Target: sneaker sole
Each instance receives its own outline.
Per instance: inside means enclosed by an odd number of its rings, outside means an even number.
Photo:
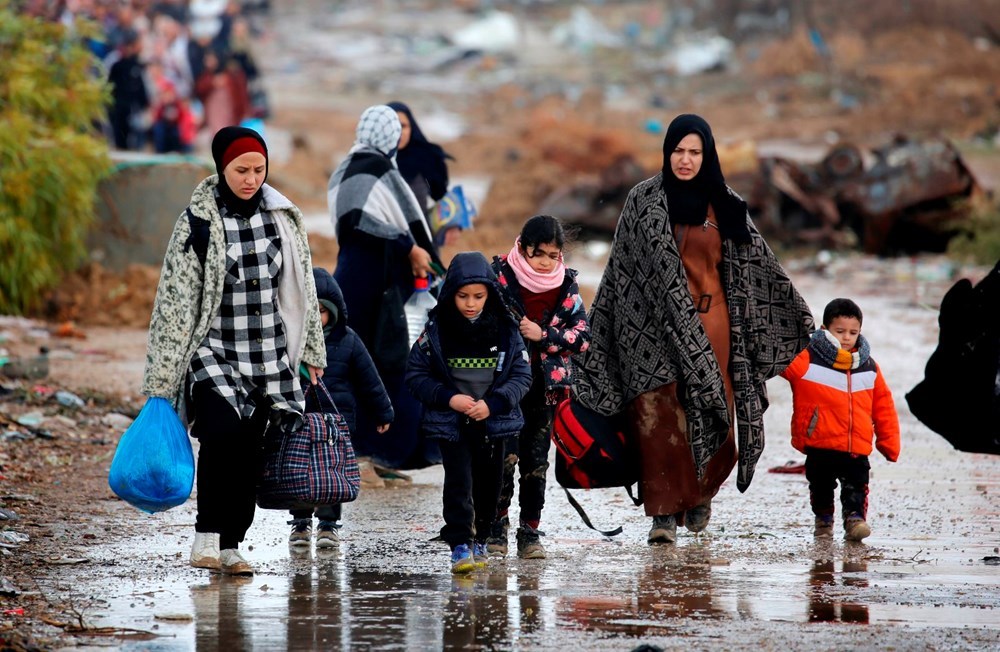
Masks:
[[[305,548],[311,545],[310,540],[306,539],[296,539],[289,541],[289,546],[297,548]]]
[[[316,544],[316,548],[333,548],[338,546],[340,540],[326,539],[317,539]]]
[[[475,562],[469,561],[458,563],[452,566],[452,573],[457,574],[464,574],[469,573],[475,570],[476,566]]]
[[[216,558],[203,557],[196,559],[191,559],[190,564],[192,567],[217,571],[221,570],[221,564],[220,560]]]
[[[845,540],[859,542],[871,535],[871,529],[867,526],[862,527],[855,527],[849,532],[845,534]]]
[[[543,551],[531,551],[526,553],[518,553],[518,558],[528,560],[533,559],[545,559],[547,554]]]

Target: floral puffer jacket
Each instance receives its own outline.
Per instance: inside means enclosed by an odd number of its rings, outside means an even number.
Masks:
[[[541,327],[544,334],[539,342],[524,341],[533,358],[536,353],[540,364],[540,370],[545,382],[547,403],[556,404],[566,396],[572,384],[572,373],[571,356],[587,351],[590,341],[590,329],[585,307],[576,281],[577,271],[568,267],[553,312],[545,314]],[[522,296],[522,288],[513,269],[507,264],[505,255],[494,258],[493,268],[506,295],[505,299],[522,316],[525,311]]]

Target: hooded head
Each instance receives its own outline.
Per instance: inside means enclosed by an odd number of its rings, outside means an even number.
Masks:
[[[377,105],[368,108],[363,112],[356,128],[356,144],[366,146],[375,149],[391,159],[395,157],[401,133],[401,125],[395,110],[385,105]]]
[[[340,287],[336,280],[326,269],[319,267],[313,267],[313,274],[319,303],[329,311],[330,315],[329,321],[324,327],[324,333],[328,334],[336,330],[346,328],[348,319],[346,304]]]
[[[213,139],[212,146],[212,154],[219,177],[218,189],[222,202],[229,211],[245,217],[250,217],[256,213],[259,207],[263,193],[263,187],[268,171],[268,155],[266,143],[258,132],[244,127],[228,126],[219,130]],[[255,193],[248,198],[241,197],[230,184],[226,177],[226,170],[237,158],[248,153],[255,153],[263,155],[265,168],[263,178]]]
[[[486,258],[480,252],[463,252],[455,255],[450,264],[437,303],[431,314],[439,320],[441,328],[447,335],[441,339],[447,350],[450,340],[485,340],[496,341],[501,325],[511,320],[503,304],[500,293],[502,290],[495,274]],[[488,292],[482,312],[473,317],[462,314],[456,304],[456,296],[460,289],[473,284],[480,284],[486,287]]]

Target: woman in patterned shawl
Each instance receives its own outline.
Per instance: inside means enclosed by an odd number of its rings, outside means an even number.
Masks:
[[[179,218],[167,248],[151,319],[142,393],[171,400],[182,417],[193,418],[191,433],[200,443],[197,476],[197,513],[190,565],[238,575],[251,575],[253,570],[237,549],[253,521],[260,442],[270,421],[283,428],[297,427],[304,408],[298,368],[304,362],[313,383],[324,371],[326,355],[308,244],[300,210],[267,184],[267,147],[256,131],[226,126],[215,135],[211,149],[218,173],[199,183],[188,208]]]
[[[361,412],[352,440],[361,461],[363,480],[379,481],[372,476],[371,460],[388,469],[413,468],[439,461],[436,447],[423,452],[418,434],[421,406],[408,392],[403,383],[406,360],[406,327],[403,323],[398,334],[378,330],[385,291],[395,288],[403,302],[413,293],[415,277],[427,277],[434,259],[429,228],[415,197],[396,166],[395,158],[402,127],[394,109],[376,104],[363,112],[356,128],[355,143],[329,180],[327,200],[339,247],[334,277],[342,289],[353,327],[371,353],[393,405],[396,417],[389,431],[379,435],[369,416]],[[379,342],[398,340],[402,344],[397,355],[390,354],[390,348],[376,343],[376,334]],[[401,474],[383,471],[388,477],[406,480]]]
[[[708,525],[712,499],[739,460],[737,487],[746,491],[764,444],[762,416],[767,404],[765,381],[781,372],[807,343],[814,324],[811,313],[749,218],[745,203],[726,186],[709,124],[696,115],[680,115],[670,124],[664,142],[664,164],[661,173],[632,188],[617,227],[611,254],[590,314],[592,340],[590,349],[580,357],[574,389],[578,401],[606,416],[623,412],[638,447],[645,512],[654,519],[648,543],[674,543],[678,524],[698,533]]]

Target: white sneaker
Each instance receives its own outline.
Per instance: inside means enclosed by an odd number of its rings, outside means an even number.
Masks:
[[[190,566],[198,568],[204,568],[212,570],[220,570],[221,566],[219,542],[220,535],[217,533],[206,533],[196,532],[192,549],[190,556]]]
[[[240,553],[237,549],[223,549],[220,554],[221,570],[224,574],[240,576],[252,576],[254,573],[253,569]]]

